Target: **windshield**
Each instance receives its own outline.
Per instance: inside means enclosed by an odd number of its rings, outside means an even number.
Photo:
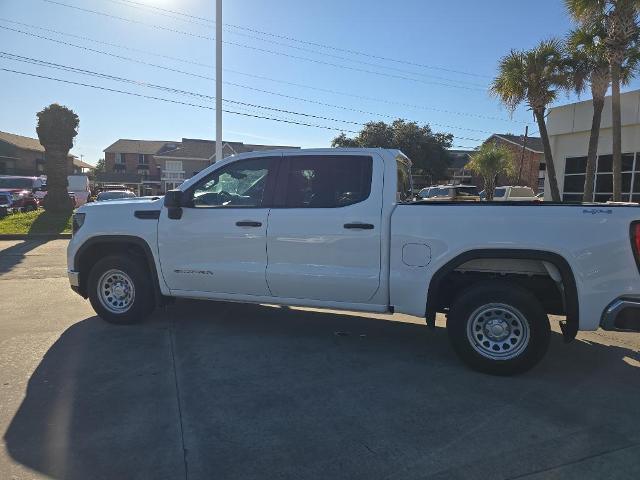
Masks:
[[[34,183],[32,179],[28,178],[14,178],[0,177],[0,188],[13,189],[27,189],[31,190]]]
[[[96,201],[116,200],[114,199],[132,198],[136,196],[133,192],[123,191],[105,191],[107,192],[102,192],[98,195]]]

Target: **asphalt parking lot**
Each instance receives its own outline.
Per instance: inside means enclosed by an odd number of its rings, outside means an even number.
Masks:
[[[521,377],[496,378],[468,371],[449,349],[442,317],[435,330],[429,330],[421,319],[399,315],[376,315],[212,302],[178,301],[139,326],[123,327],[110,326],[97,318],[88,304],[69,289],[65,276],[64,241],[0,241],[0,479],[54,478],[59,479],[290,479],[557,478],[640,478],[640,334],[589,332],[567,346],[555,332],[549,353],[540,366]]]

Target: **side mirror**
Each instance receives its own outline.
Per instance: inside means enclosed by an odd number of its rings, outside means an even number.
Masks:
[[[182,216],[183,192],[180,190],[171,190],[166,193],[164,199],[164,205],[168,210],[168,217],[171,219],[180,219]]]
[[[164,206],[168,208],[176,208],[182,206],[182,199],[183,195],[181,190],[171,190],[166,192],[164,199]]]

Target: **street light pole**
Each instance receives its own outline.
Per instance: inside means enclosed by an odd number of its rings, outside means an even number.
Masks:
[[[216,45],[216,144],[215,161],[219,161],[223,158],[222,135],[222,0],[216,0],[216,39],[215,37]]]

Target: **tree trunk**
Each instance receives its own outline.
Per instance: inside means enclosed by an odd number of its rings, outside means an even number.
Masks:
[[[69,149],[59,145],[45,145],[45,163],[47,179],[47,193],[44,200],[44,207],[47,211],[59,213],[70,213],[73,209],[73,205],[68,193],[67,166]]]
[[[604,105],[604,97],[596,97],[594,94],[593,101],[593,106],[594,110],[592,119],[592,123],[588,148],[585,183],[583,201],[586,202],[592,202],[593,200],[596,165],[597,154],[601,121],[601,118]]]
[[[497,175],[489,175],[484,178],[484,182],[485,196],[486,201],[492,201],[494,198]]]
[[[621,201],[621,183],[622,179],[621,172],[621,143],[622,139],[621,124],[620,85],[620,64],[616,62],[611,62],[612,103],[612,129],[613,143],[612,147],[613,167],[613,201]]]
[[[546,167],[551,193],[552,201],[557,202],[561,202],[558,186],[555,168],[554,164],[547,130],[544,115],[544,109],[539,110],[534,110],[534,114],[539,128],[539,132],[543,145]]]

